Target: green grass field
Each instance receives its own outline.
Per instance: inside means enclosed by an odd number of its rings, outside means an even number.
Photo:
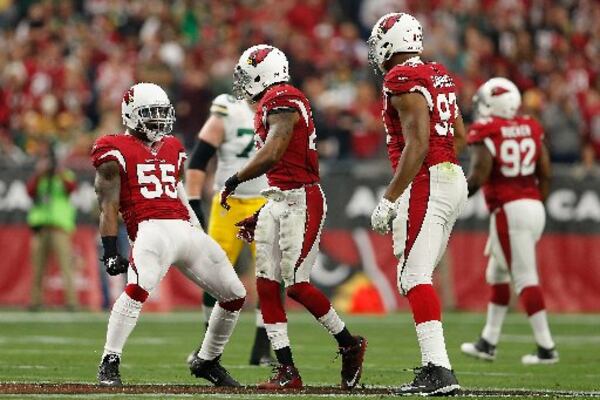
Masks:
[[[459,350],[460,343],[477,338],[483,322],[483,314],[450,313],[445,315],[445,332],[453,366],[462,385],[468,389],[515,388],[558,391],[600,391],[600,315],[555,315],[551,317],[551,326],[561,357],[559,365],[526,367],[520,365],[520,356],[534,349],[528,323],[523,315],[515,313],[508,315],[496,362],[492,363],[476,361],[462,355]],[[94,383],[96,371],[104,341],[107,315],[99,313],[25,313],[0,311],[0,382],[61,383],[69,382]],[[196,313],[143,314],[125,349],[121,371],[125,384],[206,384],[191,377],[184,361],[186,356],[202,337],[201,312]],[[367,336],[369,343],[362,383],[368,386],[396,386],[412,378],[411,368],[417,365],[420,359],[412,322],[408,313],[385,316],[349,316],[345,318],[351,331]],[[290,316],[289,329],[296,361],[305,383],[312,386],[326,386],[339,385],[340,360],[335,358],[336,344],[308,314],[298,313]],[[254,328],[252,313],[244,313],[223,358],[223,363],[240,382],[251,386],[271,374],[269,368],[251,367],[247,365]],[[192,395],[111,395],[91,394],[74,396],[56,395],[43,398],[151,398],[196,397]],[[250,398],[242,395],[217,394],[210,398]],[[33,398],[37,396],[18,395],[12,397],[0,394],[0,398]],[[306,395],[286,396],[285,398],[319,398]]]

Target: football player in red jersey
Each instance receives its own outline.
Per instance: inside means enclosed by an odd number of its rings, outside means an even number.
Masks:
[[[315,141],[316,136],[310,104],[302,92],[287,83],[289,79],[287,58],[279,49],[266,45],[258,45],[245,50],[234,70],[234,92],[236,96],[257,103],[254,125],[258,150],[253,158],[240,170],[226,181],[221,196],[221,204],[228,210],[228,198],[240,183],[266,174],[270,187],[262,192],[268,201],[265,206],[254,215],[241,222],[241,236],[250,241],[256,240],[256,261],[257,289],[266,330],[279,363],[272,378],[258,386],[265,389],[296,389],[302,387],[302,381],[293,361],[287,330],[287,319],[281,298],[280,281],[284,283],[288,296],[303,305],[337,341],[342,358],[341,387],[349,390],[357,385],[361,377],[363,360],[367,342],[363,337],[351,335],[325,295],[309,282],[310,272],[316,260],[321,231],[325,219],[326,201],[320,186],[318,158]]]
[[[516,85],[504,78],[492,78],[480,87],[474,99],[478,120],[469,128],[468,141],[473,151],[468,182],[469,195],[473,195],[481,186],[491,215],[488,246],[489,260],[485,277],[491,288],[491,296],[488,308],[486,324],[477,343],[463,343],[461,350],[468,355],[487,360],[494,360],[504,318],[508,308],[510,296],[509,282],[513,282],[514,288],[529,318],[537,346],[537,352],[522,357],[523,365],[556,363],[559,359],[549,328],[537,271],[535,247],[542,234],[545,223],[545,210],[542,202],[548,195],[551,172],[548,151],[543,142],[543,131],[539,123],[530,117],[517,115],[521,102],[521,97]]]
[[[96,141],[90,154],[96,170],[95,185],[100,207],[100,232],[104,249],[103,261],[109,275],[128,273],[128,284],[113,306],[109,320],[105,345],[97,378],[101,385],[118,386],[122,384],[119,371],[120,359],[125,342],[135,326],[144,302],[166,274],[171,264],[177,264],[182,273],[199,286],[213,295],[218,301],[210,317],[209,324],[199,356],[190,367],[192,374],[206,379],[218,386],[240,386],[218,362],[235,326],[246,295],[245,289],[221,248],[200,228],[199,223],[186,198],[184,187],[180,180],[186,155],[181,143],[170,134],[175,119],[172,105],[163,89],[153,83],[139,83],[130,88],[125,94],[121,105],[123,122],[127,129],[125,134],[103,136]],[[132,245],[131,255],[129,261],[118,253],[116,243],[119,211],[124,219]]]
[[[456,152],[464,142],[465,130],[458,107],[455,84],[443,66],[435,63],[424,63],[419,56],[423,49],[421,24],[413,17],[403,13],[392,13],[384,16],[376,23],[368,40],[370,61],[374,68],[384,74],[383,91],[383,118],[387,136],[388,154],[395,174],[372,215],[373,230],[383,234],[393,230],[394,254],[399,258],[398,273],[398,287],[400,292],[407,297],[412,311],[422,358],[422,367],[416,369],[414,381],[398,388],[399,394],[450,395],[458,391],[460,387],[451,367],[446,349],[441,319],[441,304],[432,283],[432,274],[444,252],[453,226],[467,199],[467,182],[456,158]]]

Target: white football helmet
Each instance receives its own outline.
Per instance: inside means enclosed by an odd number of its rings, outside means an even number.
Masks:
[[[144,132],[150,142],[155,142],[172,132],[175,119],[175,114],[174,109],[165,91],[158,85],[151,83],[138,83],[133,86],[124,94],[121,106],[123,124],[129,129]]]
[[[233,94],[239,99],[253,99],[267,88],[276,83],[289,81],[289,67],[287,58],[283,52],[275,47],[263,44],[259,44],[251,47],[244,51],[239,60],[234,70]]]
[[[490,79],[480,86],[473,98],[474,109],[477,118],[494,116],[507,119],[511,119],[516,115],[521,104],[521,95],[516,85],[511,81],[505,78],[500,77],[496,77]]]
[[[420,54],[423,50],[423,36],[422,27],[418,20],[409,14],[403,13],[388,13],[380,18],[374,26],[367,42],[369,50],[368,56],[369,62],[375,70],[385,73],[384,63],[388,60],[396,53],[416,53]]]

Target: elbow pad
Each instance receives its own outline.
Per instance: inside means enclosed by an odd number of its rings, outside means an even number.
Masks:
[[[217,149],[211,144],[201,139],[199,140],[194,148],[188,165],[188,169],[195,169],[205,171],[208,163],[215,153]]]

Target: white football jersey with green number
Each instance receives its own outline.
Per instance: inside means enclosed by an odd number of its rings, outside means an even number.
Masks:
[[[221,191],[224,185],[225,180],[242,168],[254,154],[256,150],[254,140],[254,113],[245,101],[240,101],[228,94],[221,94],[213,100],[210,111],[223,119],[225,130],[224,139],[217,151],[218,161],[215,176],[215,191]],[[266,176],[263,176],[241,184],[236,189],[234,196],[243,198],[260,197],[260,192],[268,186]]]

